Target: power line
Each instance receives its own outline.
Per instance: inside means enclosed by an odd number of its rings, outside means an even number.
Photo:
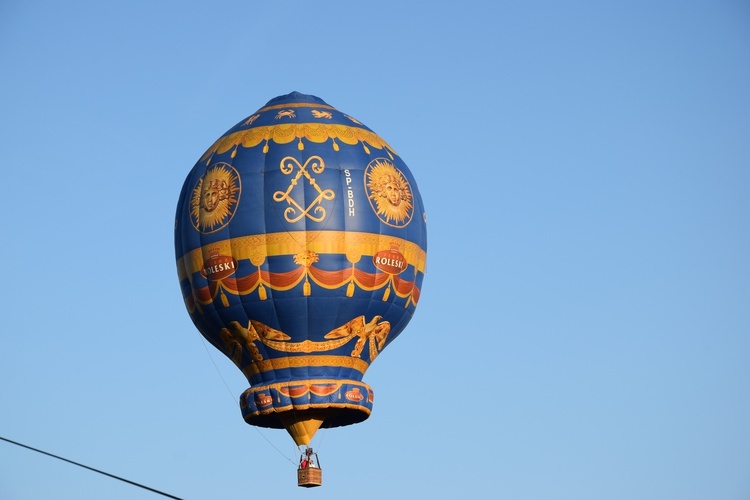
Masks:
[[[44,451],[0,436],[0,440],[46,455],[69,463],[98,473],[124,482],[173,499],[182,500],[178,497],[166,493],[135,482],[85,465]]]

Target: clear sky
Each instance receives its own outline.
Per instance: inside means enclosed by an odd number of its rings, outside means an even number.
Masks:
[[[284,498],[491,498],[519,500],[737,500],[750,498],[750,6],[743,0],[615,1],[310,2],[44,1],[4,0],[0,5],[0,144],[4,159],[1,205],[3,282],[0,304],[0,435],[187,499]],[[231,362],[202,341],[184,309],[175,269],[173,243],[174,212],[184,177],[215,139],[271,99],[295,91],[316,95],[372,128],[398,151],[418,181],[428,214],[428,261],[421,299],[413,321],[364,376],[376,393],[373,415],[360,425],[319,432],[312,446],[320,450],[325,485],[309,491],[295,486],[297,450],[285,431],[257,430],[243,422],[237,401],[247,382]],[[157,499],[152,493],[0,441],[0,499]]]

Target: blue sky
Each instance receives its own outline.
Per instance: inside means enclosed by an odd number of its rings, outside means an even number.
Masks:
[[[290,498],[486,497],[508,499],[746,499],[750,493],[750,258],[750,5],[743,1],[517,1],[441,3],[393,2],[62,2],[9,0],[0,4],[0,61],[2,65],[0,143],[5,159],[2,205],[4,285],[0,342],[0,435],[188,499],[219,499],[279,495]],[[364,376],[377,394],[373,415],[360,425],[320,432],[312,445],[320,450],[325,486],[307,491],[295,485],[296,448],[284,431],[257,430],[243,423],[236,400],[248,384],[231,362],[203,342],[184,309],[176,275],[172,240],[175,208],[184,177],[204,151],[224,132],[274,97],[294,90],[318,96],[372,128],[398,151],[416,177],[428,214],[428,261],[422,296],[413,321]],[[158,498],[134,487],[0,441],[0,497],[16,499]]]

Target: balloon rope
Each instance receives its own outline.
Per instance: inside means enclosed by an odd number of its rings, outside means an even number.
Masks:
[[[323,428],[322,430],[321,437],[318,443],[317,448],[319,452],[322,449],[323,443],[324,442],[328,432],[328,428]]]
[[[236,404],[235,397],[231,389],[224,378],[217,365],[206,344],[206,342],[203,336],[199,335],[199,337],[205,350],[209,357],[216,371],[223,383],[226,389],[233,404]]]
[[[205,339],[202,335],[198,334],[199,337],[216,371],[226,388],[233,405],[236,404],[235,398],[230,387],[224,378],[208,348]],[[296,466],[297,465],[295,461],[291,459],[275,446],[256,426],[252,426],[259,435],[273,448],[286,460]]]

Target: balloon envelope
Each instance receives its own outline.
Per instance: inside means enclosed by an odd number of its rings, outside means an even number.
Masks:
[[[275,98],[221,136],[196,163],[183,185],[176,212],[175,243],[178,275],[186,309],[202,335],[241,369],[251,386],[239,399],[243,417],[251,425],[287,429],[298,445],[308,444],[318,427],[335,427],[359,422],[371,415],[373,391],[361,378],[374,359],[407,325],[419,300],[426,259],[426,215],[414,177],[396,152],[372,130],[316,97],[295,93]]]

